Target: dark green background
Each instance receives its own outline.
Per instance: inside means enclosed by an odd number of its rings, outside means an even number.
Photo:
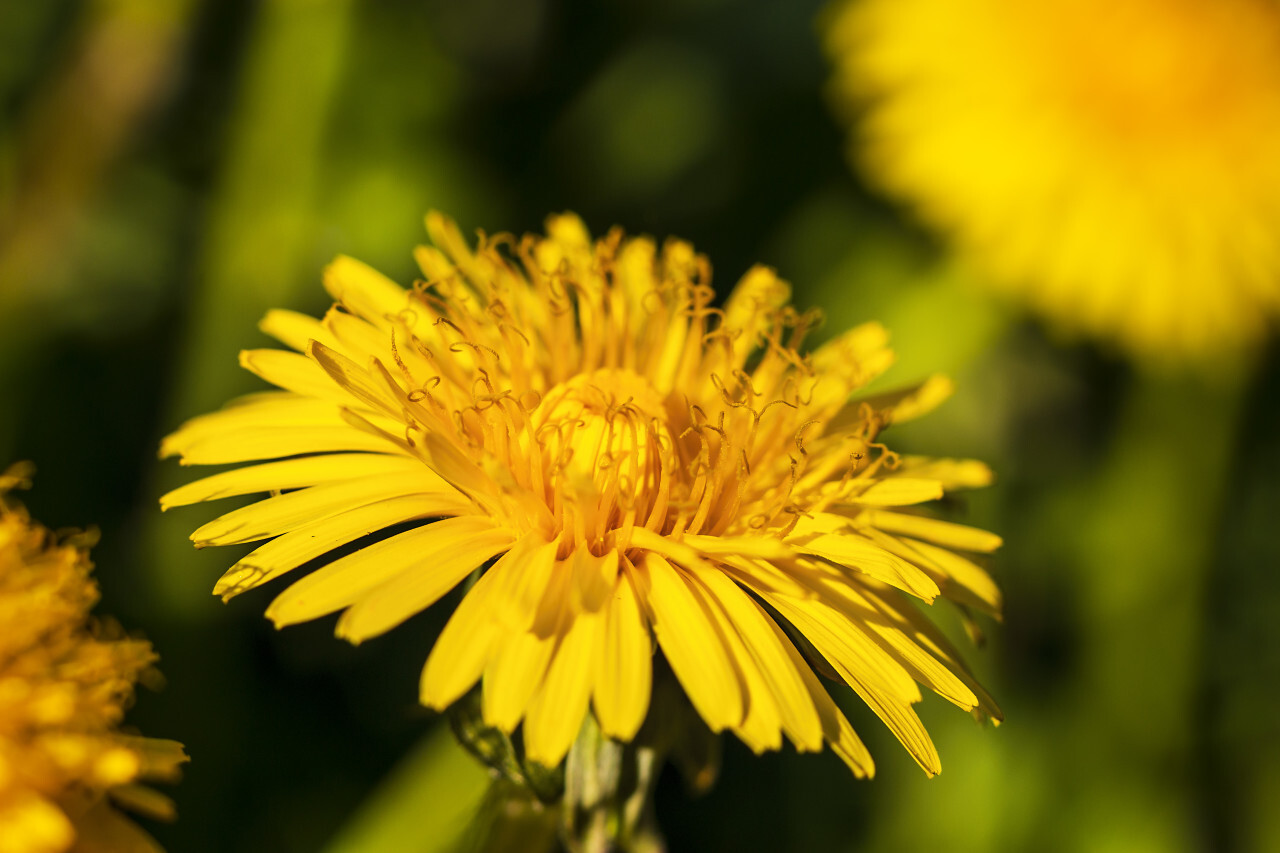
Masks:
[[[575,209],[598,234],[610,226],[689,239],[713,261],[722,293],[752,262],[770,263],[795,285],[797,304],[828,310],[823,336],[869,318],[889,324],[901,355],[889,381],[903,384],[943,370],[959,380],[958,396],[926,420],[886,436],[900,450],[986,458],[1000,474],[996,487],[958,502],[956,516],[999,531],[1008,542],[994,569],[1006,593],[1006,619],[970,659],[1005,708],[1007,724],[983,729],[935,696],[920,706],[942,753],[944,774],[930,782],[866,709],[844,702],[879,764],[875,782],[855,782],[833,756],[753,755],[727,742],[722,779],[710,796],[689,800],[674,773],[664,775],[657,806],[673,850],[1170,851],[1280,849],[1280,741],[1277,737],[1280,471],[1280,373],[1274,347],[1239,364],[1160,374],[1136,370],[1106,348],[1065,340],[982,293],[906,215],[867,189],[847,168],[843,134],[826,106],[816,2],[658,2],[227,0],[0,3],[0,460],[32,459],[40,470],[26,503],[50,527],[97,524],[102,609],[155,641],[169,686],[141,697],[129,720],[148,734],[184,740],[194,760],[176,794],[181,820],[153,829],[170,851],[320,851],[437,720],[416,704],[417,673],[449,603],[358,649],[331,638],[332,618],[276,633],[261,614],[273,592],[252,592],[224,606],[207,593],[237,549],[195,553],[185,536],[214,513],[209,505],[159,514],[156,497],[193,474],[154,457],[159,438],[184,420],[258,385],[235,365],[238,348],[268,344],[253,325],[267,307],[326,308],[318,271],[338,251],[359,257],[407,284],[428,207],[454,215],[465,229],[534,231],[548,212]]]

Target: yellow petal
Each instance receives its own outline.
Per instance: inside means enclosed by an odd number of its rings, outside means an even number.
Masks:
[[[859,625],[870,638],[893,656],[912,678],[965,710],[972,710],[980,704],[973,691],[946,666],[902,631],[901,625],[889,620],[870,598],[851,585],[832,586],[832,595],[826,600]]]
[[[637,527],[633,530],[631,544],[635,547],[649,550],[662,556],[667,560],[691,569],[706,569],[710,566],[696,549],[685,543],[657,533],[645,527]]]
[[[737,727],[745,718],[745,704],[738,675],[713,616],[705,603],[694,592],[681,572],[656,553],[649,550],[644,556],[639,569],[649,580],[648,601],[652,609],[654,632],[673,670],[694,706],[713,731]]]
[[[489,661],[494,642],[504,631],[495,615],[495,606],[507,582],[503,575],[523,572],[530,541],[542,543],[530,536],[518,541],[487,570],[467,593],[450,618],[426,661],[420,683],[420,700],[426,706],[442,710],[463,695],[480,677]]]
[[[275,338],[298,352],[304,352],[309,340],[318,340],[330,346],[336,345],[336,341],[331,333],[314,317],[294,311],[281,309],[273,309],[268,311],[259,324],[259,328],[265,333]]]
[[[686,535],[683,539],[684,544],[703,554],[715,556],[726,555],[739,555],[743,557],[766,560],[777,559],[784,559],[794,556],[794,551],[779,539],[771,536],[740,536]]]
[[[166,821],[171,821],[177,818],[176,804],[171,798],[152,788],[138,784],[116,785],[110,789],[110,800],[113,805],[134,815],[143,815],[150,819]]]
[[[800,540],[806,541],[813,536],[836,533],[846,533],[854,529],[855,525],[852,516],[835,512],[811,512],[800,516],[792,528],[788,538],[793,541]]]
[[[866,359],[886,349],[889,342],[889,332],[880,322],[871,321],[859,325],[843,333],[815,350],[814,355],[815,362],[834,367],[846,367],[850,355],[857,359]]]
[[[656,246],[652,239],[644,237],[638,237],[628,242],[624,243],[614,267],[614,280],[623,295],[632,320],[631,331],[637,331],[644,315],[640,310],[642,303],[654,289],[654,266],[656,251]]]
[[[731,344],[734,354],[734,368],[741,368],[751,351],[755,349],[761,336],[773,321],[774,313],[790,300],[791,289],[788,283],[778,278],[774,270],[757,264],[747,271],[731,291],[725,303],[723,328],[734,332]]]
[[[54,853],[70,849],[76,838],[76,829],[62,809],[53,803],[23,787],[12,786],[18,789],[7,797],[5,802],[0,803],[0,830],[4,835],[8,849],[15,852],[36,851],[40,853]]]
[[[742,689],[745,712],[743,721],[732,730],[755,753],[779,749],[782,741],[782,721],[780,712],[760,666],[747,647],[740,626],[735,624],[722,599],[710,591],[707,583],[722,581],[720,592],[731,597],[725,586],[736,588],[732,582],[715,571],[685,578],[702,601],[713,618],[734,666]]]
[[[858,778],[871,778],[874,774],[874,763],[869,752],[803,657],[780,627],[770,620],[771,626],[804,684],[821,723],[823,737]]]
[[[447,519],[404,532],[343,557],[296,582],[277,597],[267,609],[266,615],[279,627],[320,617],[347,607],[387,580],[405,572],[431,572],[431,566],[453,550],[467,548],[476,540],[488,542],[510,536],[486,519],[465,517]]]
[[[556,635],[540,637],[526,631],[508,632],[495,641],[494,653],[484,671],[482,699],[482,716],[486,723],[508,733],[514,730],[524,715],[529,702],[544,676],[557,640]]]
[[[76,842],[72,848],[77,853],[166,853],[159,843],[130,817],[112,805],[112,797],[100,797],[88,810],[76,816]]]
[[[778,567],[766,560],[750,559],[727,555],[716,558],[718,563],[732,576],[742,579],[750,578],[748,585],[754,588],[758,586],[766,589],[799,598],[813,597],[814,591],[798,581],[793,572]],[[788,570],[794,560],[787,564]]]
[[[474,265],[474,257],[466,240],[455,222],[438,211],[430,210],[425,219],[425,227],[432,242],[449,256],[457,266],[470,274]]]
[[[273,385],[309,397],[341,402],[351,398],[330,379],[318,365],[303,354],[275,349],[254,349],[241,351],[239,358],[240,365]]]
[[[951,551],[920,541],[902,537],[901,542],[922,555],[933,564],[923,562],[919,565],[927,572],[936,565],[945,575],[938,579],[940,586],[946,587],[947,597],[972,605],[998,618],[1002,607],[1002,595],[999,588],[987,572],[975,563]],[[969,593],[968,597],[962,598],[956,594],[961,591]]]
[[[593,700],[597,719],[604,734],[626,742],[633,738],[643,722],[648,710],[652,676],[652,640],[636,592],[630,570],[618,575],[613,594],[603,615],[602,636],[598,639],[593,694]]]
[[[406,432],[403,422],[369,413],[361,414],[355,409],[344,406],[339,409],[340,416],[344,422],[357,431],[363,433],[383,442],[384,452],[398,451],[407,455],[417,455],[406,436]]]
[[[916,566],[876,545],[862,536],[850,534],[825,534],[798,540],[789,540],[789,544],[797,551],[818,556],[890,584],[930,602],[934,600],[940,591],[937,584],[926,573]]]
[[[859,590],[880,612],[891,623],[908,638],[918,644],[941,662],[972,691],[977,698],[981,710],[998,724],[1003,720],[1003,714],[996,702],[969,672],[960,654],[946,637],[925,615],[894,591],[890,590],[865,590]]]
[[[419,494],[389,498],[316,521],[272,539],[241,559],[226,572],[214,587],[213,594],[222,596],[225,600],[266,583],[309,561],[328,553],[338,547],[398,523],[428,518],[441,513],[440,497]]]
[[[851,503],[872,506],[892,506],[911,505],[939,499],[943,496],[943,488],[940,481],[930,479],[896,476],[873,480],[870,486],[861,489],[857,488],[858,480],[851,481],[849,496],[845,499]]]
[[[353,452],[394,453],[397,449],[395,445],[380,437],[342,425],[328,427],[262,427],[251,430],[220,433],[194,444],[183,451],[181,461],[182,465],[210,465],[281,458],[311,453]]]
[[[921,701],[922,696],[916,683],[896,660],[868,637],[862,626],[835,607],[821,601],[795,602],[777,595],[765,599],[804,635],[846,681],[857,680],[908,704]]]
[[[339,427],[342,423],[337,407],[331,402],[302,397],[290,392],[267,392],[237,401],[220,411],[190,419],[162,441],[160,452],[161,458],[182,454],[189,448],[211,438],[216,438],[229,433],[248,433],[258,429],[286,428],[303,429],[314,427]]]
[[[217,499],[260,492],[290,490],[314,485],[358,478],[365,475],[380,475],[428,469],[417,459],[397,454],[365,453],[341,453],[288,459],[234,469],[194,481],[169,492],[160,498],[161,510]]]
[[[572,566],[574,575],[573,587],[574,599],[577,606],[589,613],[598,612],[607,604],[614,590],[619,573],[619,561],[617,549],[611,549],[602,556],[593,555],[584,548],[577,548],[569,561]]]
[[[910,705],[921,698],[918,689],[903,670],[853,624],[830,608],[811,602],[795,604],[780,596],[769,596],[768,601],[804,634],[836,671],[896,736],[930,777],[940,772],[940,760],[929,734]]]
[[[180,767],[190,760],[180,742],[166,739],[135,736],[120,736],[120,745],[135,753],[139,760],[139,778],[170,780],[176,780],[180,775]]]
[[[419,447],[424,454],[426,462],[438,475],[456,488],[477,500],[490,504],[489,497],[499,491],[494,482],[470,459],[448,440],[433,432],[429,432],[424,435],[415,436]]]
[[[519,632],[528,631],[533,627],[539,608],[556,567],[555,558],[558,545],[554,542],[548,543],[530,535],[521,541],[519,569],[503,572],[493,581],[499,587],[492,593],[496,618],[510,630]]]
[[[730,636],[727,641],[731,654],[739,665],[739,674],[746,699],[746,710],[743,722],[731,729],[735,735],[757,755],[779,749],[782,743],[781,724],[777,707],[766,686],[759,671],[750,660],[736,636]]]
[[[671,323],[658,341],[659,345],[651,351],[650,359],[652,363],[646,367],[645,374],[650,380],[654,388],[664,396],[672,391],[676,381],[676,372],[685,351],[689,328],[686,322]]]
[[[867,514],[866,522],[879,529],[920,539],[948,548],[987,553],[994,551],[1002,545],[1002,539],[997,535],[981,529],[917,515],[879,510]]]
[[[556,649],[541,686],[529,706],[522,729],[527,757],[548,767],[557,766],[575,739],[588,707],[594,672],[592,665],[600,618],[596,613],[578,613]]]
[[[585,250],[590,248],[590,234],[585,224],[577,214],[570,212],[551,214],[545,220],[547,237],[568,247],[575,249]]]
[[[387,317],[394,317],[409,306],[409,293],[386,276],[364,263],[345,255],[340,255],[324,269],[323,281],[326,292],[354,313],[372,322],[382,325]]]
[[[400,403],[388,393],[386,388],[372,378],[369,371],[347,357],[317,341],[308,343],[307,354],[329,376],[332,381],[365,406],[375,411],[397,416],[401,413]]]
[[[808,692],[779,639],[771,619],[760,606],[732,581],[719,573],[704,573],[696,577],[724,608],[731,624],[741,638],[778,708],[781,724],[800,750],[819,751],[823,739],[821,723]]]
[[[993,471],[984,463],[976,460],[936,458],[914,456],[902,456],[896,469],[881,474],[886,478],[905,477],[938,480],[946,490],[983,487],[991,484],[994,479]]]
[[[275,536],[348,510],[379,501],[408,494],[432,494],[439,500],[442,514],[456,514],[467,505],[459,501],[456,493],[440,490],[429,474],[425,476],[415,470],[402,473],[368,477],[319,485],[268,498],[230,512],[198,528],[190,537],[198,547],[246,543]]]
[[[414,248],[414,257],[427,281],[432,283],[448,279],[455,272],[455,267],[445,254],[435,247],[421,245]]]
[[[824,378],[813,387],[810,402],[815,409],[832,415],[844,405],[850,393],[874,379],[890,367],[894,359],[893,352],[887,347],[888,333],[879,323],[866,323],[838,336],[816,349],[810,357],[816,375]]]
[[[498,529],[458,541],[417,566],[392,577],[357,600],[340,617],[336,630],[336,635],[356,644],[382,634],[433,604],[479,566],[511,545],[514,538],[509,530]]]
[[[862,398],[851,402],[851,406],[869,405],[872,409],[887,415],[890,423],[899,423],[915,419],[932,411],[952,396],[955,389],[954,383],[949,377],[939,374],[935,374],[919,384],[905,389]]]
[[[573,573],[570,565],[566,562],[556,561],[536,609],[530,631],[539,636],[548,636],[562,633],[565,628],[565,623],[572,618],[575,612],[574,607]]]
[[[331,350],[341,353],[357,363],[367,360],[370,353],[389,354],[391,350],[392,336],[392,329],[386,326],[376,326],[360,318],[334,307],[330,309],[324,317],[323,325],[331,334],[336,343],[320,342]]]
[[[551,561],[551,570],[545,578],[529,585],[520,582],[494,591],[494,595],[517,601],[520,609],[534,605],[533,620],[528,630],[506,629],[506,635],[497,641],[497,652],[485,670],[482,710],[486,722],[510,732],[524,714],[544,675],[554,650],[568,628],[573,614],[571,603],[572,574],[567,565],[554,563],[554,545],[543,545],[535,537],[526,537],[531,544],[520,571],[507,574],[525,574],[534,560],[541,565]],[[504,618],[502,598],[498,599],[497,611],[500,619]]]

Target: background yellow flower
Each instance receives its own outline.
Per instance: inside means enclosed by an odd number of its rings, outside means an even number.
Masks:
[[[1280,38],[1280,7],[1269,0],[1056,0],[1034,3],[1000,0],[870,0],[842,4],[833,14],[824,38],[836,66],[833,98],[855,123],[852,155],[870,178],[906,202],[986,272],[993,285],[1021,299],[1063,327],[1113,340],[1130,351],[1155,360],[1181,360],[1255,344],[1274,324],[1280,301]]]
[[[91,621],[89,612],[99,597],[90,573],[87,534],[59,538],[29,518],[5,493],[25,479],[26,471],[16,466],[0,477],[0,664],[0,849],[6,853],[62,853],[73,849],[109,853],[141,853],[160,850],[150,836],[114,809],[112,803],[156,817],[173,817],[173,805],[166,797],[136,783],[153,779],[172,779],[186,757],[177,742],[125,735],[119,727],[138,680],[156,676],[152,666],[157,658],[148,642],[124,637],[118,626]]]

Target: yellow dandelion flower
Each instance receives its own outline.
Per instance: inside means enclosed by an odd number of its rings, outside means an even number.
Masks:
[[[266,612],[279,627],[341,611],[336,634],[356,643],[380,635],[433,603],[484,565],[428,656],[419,687],[422,703],[443,710],[482,680],[483,721],[509,734],[520,725],[527,757],[553,767],[564,757],[591,707],[602,733],[623,742],[635,736],[649,708],[655,639],[695,709],[713,731],[731,730],[756,752],[780,747],[784,735],[803,751],[829,743],[860,777],[872,774],[871,758],[805,660],[812,650],[883,719],[929,774],[939,771],[938,756],[913,708],[921,683],[978,716],[1000,714],[943,636],[910,602],[943,596],[995,614],[1000,593],[967,552],[991,552],[999,537],[913,510],[951,488],[984,485],[990,473],[980,462],[897,456],[878,441],[882,427],[930,408],[950,391],[941,377],[906,391],[849,401],[849,396],[892,362],[883,328],[863,325],[804,357],[797,351],[814,318],[788,307],[789,286],[763,266],[748,271],[722,308],[713,307],[709,263],[685,242],[626,237],[616,229],[594,244],[575,215],[552,216],[546,237],[483,236],[473,251],[451,221],[432,213],[426,223],[434,244],[415,253],[426,280],[407,290],[357,261],[342,256],[325,270],[324,284],[336,303],[322,321],[288,311],[269,311],[261,328],[295,350],[243,351],[240,364],[280,389],[254,394],[183,425],[161,448],[186,464],[256,463],[193,482],[162,497],[164,507],[270,490],[271,496],[228,513],[193,532],[197,547],[267,541],[232,567],[214,589],[229,598],[374,532],[397,526],[395,534],[337,558],[283,590]],[[791,632],[813,647],[802,653]]]
[[[1272,0],[869,0],[847,4],[832,16],[826,42],[838,68],[832,92],[842,107],[865,109],[853,151],[872,178],[914,205],[921,217],[944,232],[1004,291],[1015,294],[1065,328],[1115,340],[1131,352],[1160,360],[1180,360],[1260,340],[1280,307],[1280,60],[1280,5]]]
[[[92,622],[88,613],[98,599],[84,535],[58,540],[48,530],[31,521],[24,510],[3,500],[3,494],[24,479],[26,471],[16,466],[0,477],[0,626],[0,775],[0,853],[57,853],[74,850],[132,853],[160,850],[153,839],[112,807],[113,803],[157,817],[172,816],[172,803],[138,781],[173,777],[186,758],[176,742],[124,735],[117,730],[138,680],[152,670],[156,656],[148,642],[124,637],[116,627]]]

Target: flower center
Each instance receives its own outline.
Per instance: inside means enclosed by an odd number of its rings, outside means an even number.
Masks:
[[[630,370],[602,369],[573,377],[549,390],[534,416],[535,436],[544,450],[551,469],[562,475],[562,482],[578,499],[608,495],[616,489],[624,491],[623,501],[641,491],[658,473],[662,446],[671,447],[663,396],[642,376]]]

